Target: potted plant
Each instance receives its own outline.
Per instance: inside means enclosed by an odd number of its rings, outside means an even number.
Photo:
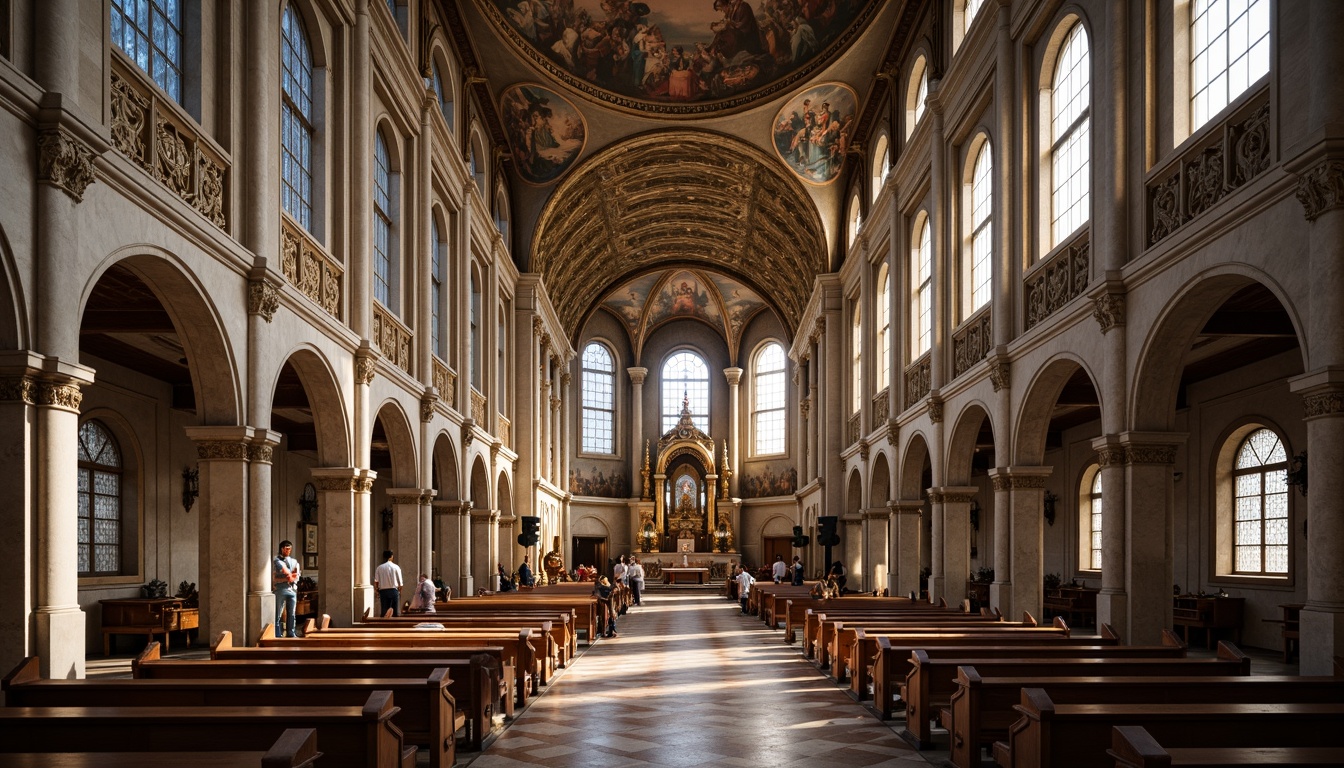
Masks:
[[[977,570],[976,581],[983,583],[991,583],[994,581],[995,573],[994,568],[982,567]]]
[[[1047,595],[1057,592],[1061,584],[1061,576],[1056,573],[1048,573],[1043,576],[1044,588]]]

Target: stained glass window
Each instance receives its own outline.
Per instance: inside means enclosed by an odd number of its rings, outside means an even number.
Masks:
[[[121,539],[122,459],[117,443],[105,426],[96,420],[89,420],[80,425],[78,456],[78,534],[77,569],[81,576],[115,575],[121,572]]]
[[[1268,429],[1258,429],[1246,437],[1238,449],[1233,470],[1234,486],[1234,569],[1238,574],[1287,575],[1288,571],[1288,462],[1286,452],[1277,434]]]
[[[932,266],[931,231],[927,216],[921,216],[912,240],[913,245],[910,264],[911,274],[911,295],[912,360],[921,356],[929,350],[931,345],[932,301],[931,278]]]
[[[391,167],[387,143],[381,132],[376,135],[375,147],[374,190],[374,296],[385,307],[393,311],[391,288],[392,283],[393,249],[392,233],[393,229],[392,210],[393,205]]]
[[[282,206],[305,229],[312,231],[314,118],[313,107],[313,61],[306,32],[300,17],[292,4],[285,7],[282,17],[282,114],[281,137],[282,159]]]
[[[110,39],[145,72],[174,101],[181,103],[183,38],[182,29],[182,0],[111,0]]]

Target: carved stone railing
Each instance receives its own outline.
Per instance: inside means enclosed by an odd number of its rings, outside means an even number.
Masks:
[[[388,360],[407,373],[411,373],[410,352],[412,333],[394,316],[376,302],[373,306],[373,325],[372,342]]]
[[[308,298],[316,303],[332,316],[341,320],[343,283],[343,271],[341,266],[304,230],[282,213],[281,218],[281,269],[286,280]]]
[[[456,400],[456,393],[457,375],[441,361],[436,358],[433,361],[433,385],[437,391],[439,398],[450,407],[454,407]]]
[[[986,305],[957,329],[953,334],[953,378],[959,376],[986,357],[992,344],[991,305]]]
[[[502,443],[504,447],[511,448],[512,444],[512,428],[511,421],[500,413],[497,418],[497,428],[496,435]]]
[[[1171,163],[1150,173],[1146,184],[1147,246],[1155,245],[1185,224],[1211,208],[1229,193],[1247,183],[1268,169],[1273,161],[1273,146],[1271,142],[1269,94],[1267,87],[1246,102],[1217,127],[1209,131]]]
[[[873,398],[873,407],[874,421],[880,424],[884,424],[887,420],[889,416],[889,398],[890,388],[885,388]]]
[[[1084,227],[1073,239],[1057,249],[1047,261],[1037,265],[1025,278],[1026,307],[1025,328],[1030,329],[1073,299],[1084,293],[1090,280],[1090,250],[1089,229]]]
[[[473,389],[470,391],[471,397],[471,418],[475,420],[477,424],[483,428],[487,428],[489,424],[487,417],[487,400],[485,396]]]
[[[846,445],[851,445],[858,442],[861,438],[861,413],[855,413],[849,417],[848,424],[847,441]]]
[[[216,144],[175,104],[161,95],[144,73],[114,47],[111,59],[111,133],[113,146],[154,177],[221,229],[228,229],[227,187],[229,182],[230,162],[226,153]]]
[[[905,401],[902,408],[908,408],[929,394],[931,387],[931,353],[927,352],[904,369],[905,392]]]

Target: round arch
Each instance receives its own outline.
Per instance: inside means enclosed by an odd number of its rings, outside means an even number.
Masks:
[[[419,486],[419,463],[414,435],[410,422],[399,402],[389,398],[379,407],[375,420],[382,424],[383,433],[387,440],[392,464],[392,476],[388,479],[395,488],[411,488]]]
[[[1100,397],[1096,376],[1082,359],[1070,352],[1053,358],[1037,371],[1025,390],[1026,394],[1018,414],[1015,434],[1015,445],[1011,461],[1012,465],[1037,466],[1043,462],[1051,416],[1065,388],[1079,371],[1087,378],[1098,401]]]
[[[863,481],[862,473],[857,467],[848,472],[845,512],[851,514],[857,514],[863,511]]]
[[[491,492],[488,474],[484,460],[478,455],[473,462],[470,477],[470,498],[473,509],[494,509],[494,501],[491,497]]]
[[[870,471],[869,490],[869,506],[874,508],[884,507],[887,502],[891,500],[891,474],[890,461],[885,451],[882,451],[873,456],[869,464]]]
[[[973,460],[982,428],[987,422],[992,433],[993,423],[989,409],[981,402],[976,400],[966,406],[959,415],[948,441],[945,462],[946,469],[944,484],[951,486],[966,486],[970,484]]]
[[[502,517],[513,517],[513,504],[511,480],[509,474],[505,471],[501,470],[498,474],[496,485],[497,505]]]
[[[922,498],[927,488],[924,483],[924,466],[931,466],[931,453],[928,447],[927,437],[921,432],[915,432],[908,439],[900,454],[902,458],[898,482],[899,495],[901,500],[916,500]]]
[[[436,500],[460,500],[462,491],[458,473],[459,464],[455,447],[449,433],[445,430],[441,430],[434,442],[432,459],[435,476],[432,478],[437,492]]]
[[[298,375],[312,412],[317,440],[318,465],[325,467],[354,467],[352,445],[346,415],[345,399],[332,366],[321,352],[309,345],[303,344],[294,349],[285,359]],[[284,365],[276,368],[271,387],[273,401]]]
[[[0,226],[0,350],[15,350],[31,348],[30,334],[22,292],[16,289],[22,284],[13,257],[13,251],[6,233]]]

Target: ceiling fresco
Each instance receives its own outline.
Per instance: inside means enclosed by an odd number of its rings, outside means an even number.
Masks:
[[[620,108],[667,117],[705,115],[748,107],[769,96],[803,83],[861,36],[881,0],[609,0],[476,0],[500,36],[534,65],[592,99]]]
[[[766,302],[753,290],[735,279],[712,271],[700,270],[671,269],[634,278],[608,294],[599,306],[619,318],[625,326],[637,355],[648,335],[662,325],[673,320],[690,318],[705,323],[727,339],[730,355],[735,355],[746,324],[758,313],[767,308]]]
[[[558,185],[541,214],[535,230],[528,271],[541,273],[562,322],[573,336],[581,320],[611,292],[637,275],[678,265],[686,269],[716,273],[734,281],[721,288],[709,277],[697,278],[698,288],[730,297],[736,289],[740,305],[716,303],[717,321],[697,296],[667,301],[668,312],[684,310],[729,329],[749,318],[746,307],[757,302],[774,308],[790,332],[796,327],[816,275],[828,269],[822,222],[803,185],[760,149],[730,137],[676,129],[631,138],[586,160]],[[657,286],[640,287],[638,295],[656,294]]]
[[[857,97],[850,87],[841,83],[828,83],[812,87],[791,98],[778,113],[773,128],[774,145],[781,159],[804,181],[811,184],[827,184],[839,177],[854,129]]]
[[[540,85],[520,84],[508,88],[500,98],[500,112],[509,141],[515,168],[524,181],[533,184],[545,184],[556,180],[564,174],[582,151],[586,141],[587,128],[583,116],[573,104],[554,92]]]

